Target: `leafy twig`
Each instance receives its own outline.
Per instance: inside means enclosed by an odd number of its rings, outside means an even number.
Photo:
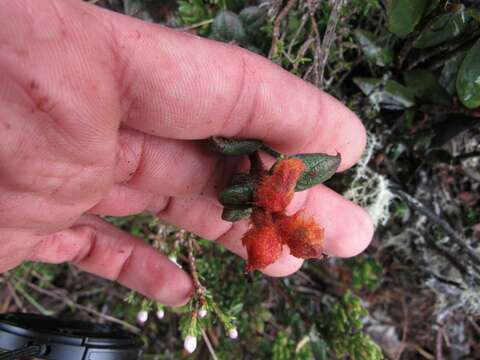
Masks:
[[[288,14],[290,10],[294,7],[297,1],[298,0],[289,0],[288,2],[282,10],[275,19],[273,29],[272,41],[270,51],[268,56],[271,60],[272,59],[276,53],[276,49],[280,36],[281,29],[280,31],[282,21]]]
[[[334,2],[329,19],[326,30],[325,34],[322,41],[321,50],[322,51],[320,59],[318,66],[319,82],[316,86],[323,87],[324,75],[325,68],[328,60],[330,49],[334,40],[335,36],[335,30],[337,25],[341,10],[345,4],[346,4],[347,0],[334,0]]]
[[[65,296],[56,294],[55,292],[44,289],[30,282],[26,282],[26,286],[38,292],[61,301],[67,305],[82,310],[107,321],[118,324],[123,326],[129,330],[136,333],[140,332],[140,329],[126,322],[112,316],[107,315],[97,311],[91,308],[81,305],[77,303]],[[23,281],[25,280],[17,279],[19,281]]]
[[[420,201],[415,198],[409,194],[397,188],[392,187],[392,191],[397,195],[403,200],[416,210],[428,218],[432,222],[439,226],[451,239],[455,241],[475,264],[480,265],[480,258],[478,254],[466,243],[462,236],[455,231],[448,222],[437,215],[430,209]]]
[[[196,266],[196,263],[194,255],[194,240],[193,235],[189,234],[185,235],[185,230],[181,230],[182,236],[186,239],[188,251],[188,258],[190,269],[191,274],[193,281],[197,298],[199,299],[200,307],[206,303],[206,299],[205,296],[207,291],[205,287],[201,284]]]

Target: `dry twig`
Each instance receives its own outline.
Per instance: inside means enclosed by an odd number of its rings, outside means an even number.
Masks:
[[[332,9],[330,15],[325,34],[322,41],[321,48],[321,56],[319,60],[318,69],[319,78],[317,86],[323,89],[324,76],[325,68],[328,60],[330,49],[332,45],[335,38],[335,31],[340,15],[341,10],[345,4],[346,4],[347,0],[334,0]]]

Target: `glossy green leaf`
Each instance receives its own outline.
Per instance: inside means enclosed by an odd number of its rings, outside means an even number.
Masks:
[[[444,88],[440,85],[435,75],[430,70],[417,69],[405,72],[403,77],[408,88],[412,90],[417,98],[425,100],[431,103],[446,105],[451,104],[451,98]]]
[[[457,76],[457,80],[456,84],[458,96],[463,105],[468,108],[473,109],[480,107],[480,38],[468,52],[462,63]]]
[[[253,183],[249,182],[250,183],[239,184],[230,186],[220,192],[219,196],[219,200],[222,205],[230,207],[233,207],[241,205],[249,205],[253,202],[254,194],[255,187]]]
[[[378,41],[373,34],[365,30],[358,29],[354,31],[355,37],[367,59],[374,61],[377,65],[382,66],[386,66],[392,63],[394,54],[392,50],[382,47]]]
[[[263,144],[261,141],[252,139],[233,139],[221,137],[211,137],[210,140],[210,144],[213,150],[222,154],[227,155],[233,156],[246,155],[250,154],[256,151],[261,148]]]
[[[238,16],[234,13],[230,11],[220,11],[215,18],[212,24],[212,32],[211,36],[213,39],[225,42],[235,41],[239,43],[243,43],[246,38],[246,33],[242,22]]]
[[[480,22],[480,9],[475,9],[471,8],[467,10],[468,15],[472,17],[475,21]]]
[[[265,22],[267,17],[267,14],[265,10],[261,8],[254,6],[244,8],[239,14],[239,17],[243,24],[245,31],[250,37],[254,35],[259,31],[261,27]]]
[[[461,4],[455,12],[443,14],[436,19],[431,26],[430,30],[423,33],[417,40],[414,45],[414,47],[421,49],[438,45],[454,38],[460,35],[465,30],[466,26],[470,19],[470,17],[466,11],[465,7]]]
[[[456,81],[458,72],[461,64],[466,55],[466,52],[461,52],[452,57],[445,61],[439,79],[439,84],[446,89],[449,94],[453,96],[456,92]]]
[[[222,219],[226,221],[233,222],[248,218],[251,214],[252,212],[252,208],[240,209],[232,209],[224,208],[223,212],[222,213]]]
[[[295,190],[298,191],[303,191],[327,180],[334,175],[341,161],[341,154],[331,155],[319,153],[314,153],[312,154],[299,154],[292,156],[302,160],[305,165],[305,169],[297,183]]]
[[[429,4],[429,0],[389,0],[387,4],[388,27],[391,32],[402,38],[405,37],[413,31],[425,12]]]
[[[403,109],[411,107],[415,104],[415,99],[414,92],[396,81],[390,80],[386,80],[375,78],[368,78],[358,77],[353,79],[354,82],[370,100],[373,104],[388,109]]]

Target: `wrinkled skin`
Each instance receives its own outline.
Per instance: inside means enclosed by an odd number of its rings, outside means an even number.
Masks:
[[[97,215],[126,215],[148,210],[166,220],[220,243],[241,256],[246,256],[240,240],[247,223],[233,224],[221,220],[221,207],[215,200],[217,188],[233,169],[218,156],[205,151],[196,140],[215,136],[258,138],[287,153],[314,152],[342,153],[341,171],[351,166],[359,159],[365,144],[365,132],[360,121],[336,100],[260,57],[231,45],[220,44],[129,18],[74,0],[18,0],[0,2],[0,185],[0,273],[11,269],[27,260],[57,263],[69,261],[82,269],[121,283],[167,305],[180,305],[187,301],[193,289],[190,277],[165,257],[139,240],[103,221]],[[293,199],[299,206],[306,207],[327,230],[326,249],[332,255],[351,256],[361,252],[371,240],[373,228],[364,211],[330,190],[320,186]],[[265,273],[274,276],[286,276],[301,267],[301,261],[284,252],[278,261],[265,269]],[[338,224],[338,218],[350,224],[347,230]]]

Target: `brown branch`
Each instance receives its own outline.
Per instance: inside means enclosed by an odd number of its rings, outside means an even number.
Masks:
[[[272,42],[270,50],[268,57],[270,59],[272,59],[276,51],[277,44],[279,40],[281,31],[281,24],[283,19],[287,16],[289,12],[295,5],[297,1],[298,0],[289,0],[285,7],[282,10],[278,15],[275,20],[273,29]]]
[[[442,328],[438,328],[437,331],[436,338],[435,357],[436,360],[443,360],[442,343]]]
[[[325,34],[322,41],[321,50],[322,51],[320,60],[318,66],[319,82],[318,86],[323,89],[324,74],[325,68],[328,60],[330,49],[333,43],[335,36],[335,32],[341,10],[345,4],[346,4],[347,0],[334,0],[334,2],[329,19],[326,30]]]
[[[86,306],[77,303],[67,297],[63,294],[61,295],[57,294],[53,291],[48,290],[40,287],[30,282],[26,282],[22,280],[17,279],[17,281],[21,281],[25,282],[26,286],[33,290],[50,297],[58,300],[66,304],[66,305],[74,307],[84,311],[107,321],[121,325],[133,332],[137,333],[140,332],[140,329],[126,322],[112,316],[107,315]]]
[[[480,266],[480,258],[478,254],[466,243],[464,238],[454,230],[448,222],[437,215],[430,209],[420,201],[415,198],[409,194],[397,188],[393,187],[392,191],[413,208],[428,218],[432,222],[442,229],[445,234],[457,243],[460,247],[467,255],[471,259],[473,263]]]
[[[480,118],[480,109],[469,110],[461,106],[453,106],[449,107],[437,105],[424,105],[419,107],[420,111],[431,114],[460,114],[476,118]]]
[[[206,302],[205,295],[207,291],[205,287],[201,284],[196,266],[196,260],[194,256],[194,239],[193,235],[189,233],[187,235],[185,229],[180,231],[182,237],[186,240],[188,252],[188,260],[190,268],[190,272],[192,277],[195,289],[195,294],[199,301],[199,307],[202,307]]]

